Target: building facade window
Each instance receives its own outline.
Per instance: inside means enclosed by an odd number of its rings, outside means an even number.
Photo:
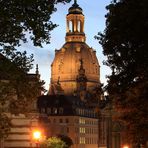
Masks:
[[[84,127],[80,127],[79,130],[80,133],[85,133],[85,128]]]
[[[58,109],[57,108],[53,108],[53,114],[57,114],[58,113]]]
[[[51,108],[47,108],[47,114],[51,114]]]
[[[66,123],[69,123],[69,119],[67,117],[65,120]]]
[[[79,124],[85,124],[85,119],[81,118],[79,118]]]
[[[41,108],[41,113],[45,113],[46,109],[45,111],[45,108]]]
[[[86,143],[85,138],[86,137],[80,137],[79,142],[81,144],[85,144]]]

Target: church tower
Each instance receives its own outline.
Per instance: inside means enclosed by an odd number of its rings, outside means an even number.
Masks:
[[[69,8],[68,13],[66,17],[66,32],[65,43],[60,50],[55,50],[55,57],[52,64],[51,65],[51,86],[55,85],[58,80],[61,86],[61,89],[63,89],[65,95],[73,95],[74,93],[77,89],[77,76],[78,78],[80,68],[82,63],[80,61],[82,58],[83,62],[83,68],[85,71],[85,75],[87,79],[86,85],[86,91],[90,91],[99,84],[100,84],[100,68],[96,55],[96,51],[88,46],[85,41],[86,41],[86,38],[84,30],[84,16],[82,8],[78,5],[76,0],[75,0],[73,5]],[[50,95],[50,90],[49,93]]]
[[[66,18],[67,20],[66,35],[66,42],[85,42],[86,36],[85,38],[84,27],[84,16],[82,12],[82,10],[77,3],[76,0],[75,0],[73,5],[71,5],[73,6],[69,8],[69,12]]]

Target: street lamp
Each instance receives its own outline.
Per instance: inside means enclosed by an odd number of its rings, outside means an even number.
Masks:
[[[129,146],[128,145],[124,145],[123,148],[129,148]]]
[[[39,148],[39,141],[41,138],[41,132],[38,130],[34,131],[33,132],[33,137],[36,141],[36,147]]]

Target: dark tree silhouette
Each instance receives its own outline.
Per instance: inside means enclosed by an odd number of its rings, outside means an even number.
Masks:
[[[39,80],[36,76],[36,80],[32,80],[26,73],[32,68],[33,55],[27,56],[26,50],[25,52],[16,51],[16,47],[21,46],[22,41],[26,44],[27,40],[31,40],[35,46],[42,46],[42,43],[50,43],[50,33],[57,25],[50,21],[52,13],[56,11],[56,4],[70,2],[70,0],[20,0],[22,1],[16,0],[1,0],[0,3],[0,119],[3,119],[5,117],[6,107],[6,103],[8,108],[7,108],[9,112],[17,114],[18,113],[26,113],[30,110],[29,106],[32,102],[39,94],[39,90],[44,90],[43,87],[44,82]],[[5,136],[9,130],[3,130],[4,125],[11,125],[9,120],[6,116],[5,120],[0,121],[0,128],[1,138]]]
[[[7,45],[13,46],[20,45],[20,41],[27,42],[26,33],[27,31],[30,35],[29,36],[30,38],[36,46],[41,46],[42,42],[49,43],[50,41],[50,31],[54,29],[57,25],[52,22],[51,23],[50,17],[51,19],[51,14],[56,11],[55,5],[61,2],[66,3],[64,2],[68,2],[71,0],[20,0],[22,1],[12,0],[7,1],[5,0],[1,0],[0,3],[0,45],[3,46],[9,46]]]
[[[73,142],[71,138],[65,135],[58,135],[57,137],[63,141],[64,141],[66,145],[65,148],[70,148],[73,144]]]
[[[148,102],[147,98],[148,94],[148,0],[113,0],[110,5],[106,7],[108,11],[106,18],[106,28],[103,33],[99,33],[96,38],[100,41],[99,42],[103,47],[103,52],[107,57],[105,64],[109,66],[113,71],[112,75],[108,76],[108,82],[107,89],[110,98],[112,98],[116,108],[120,115],[118,119],[124,122],[126,126],[128,136],[137,148],[139,144],[145,144],[148,139]]]

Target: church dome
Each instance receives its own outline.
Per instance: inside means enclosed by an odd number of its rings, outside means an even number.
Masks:
[[[61,88],[64,92],[65,95],[73,95],[76,91],[78,92],[79,90],[84,91],[89,91],[93,89],[100,84],[100,67],[97,59],[95,50],[89,47],[85,42],[86,39],[84,31],[84,15],[82,14],[82,10],[77,3],[77,1],[75,0],[73,5],[69,8],[69,13],[66,17],[66,35],[65,39],[66,43],[63,45],[61,49],[55,51],[55,57],[51,66],[51,82],[50,88],[52,88],[51,86],[55,86],[55,84],[59,83]],[[52,91],[53,92],[58,92],[56,91]],[[51,90],[49,93],[50,94]]]
[[[87,80],[87,90],[91,90],[92,89],[100,83],[99,78],[100,80],[100,73],[99,69],[100,69],[98,61],[96,56],[96,52],[91,48],[84,42],[66,42],[60,50],[56,50],[55,57],[51,67],[52,71],[51,72],[52,77],[51,78],[51,84],[52,84],[56,83],[59,79],[62,88],[63,88],[65,93],[68,94],[73,94],[76,89],[76,81],[80,67],[80,59],[84,60],[83,61],[83,68],[85,69],[85,73]]]

